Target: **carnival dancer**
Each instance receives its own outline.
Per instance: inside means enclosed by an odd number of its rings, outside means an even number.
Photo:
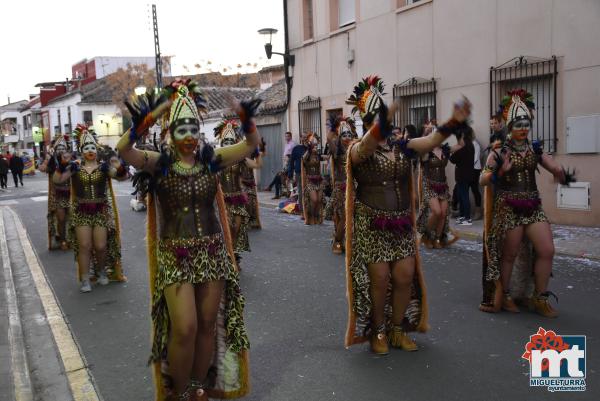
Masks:
[[[246,205],[246,209],[250,217],[249,222],[249,228],[256,229],[261,229],[262,227],[260,218],[258,197],[257,199],[256,183],[254,171],[262,168],[264,155],[266,150],[266,144],[262,138],[258,149],[249,157],[245,159],[245,163],[241,163],[241,172],[242,186],[248,197],[248,202]]]
[[[448,144],[444,144],[421,156],[420,161],[420,168],[418,181],[420,198],[417,222],[417,230],[421,236],[421,240],[428,249],[440,249],[448,246],[458,240],[458,236],[450,227],[449,222],[448,205],[451,198],[445,172],[450,156],[450,148]]]
[[[250,217],[247,209],[247,205],[249,201],[247,192],[242,188],[242,167],[245,166],[245,159],[239,162],[225,168],[219,173],[219,179],[224,195],[233,244],[233,247],[238,268],[241,260],[241,252],[250,252],[250,247],[248,234]],[[239,132],[239,127],[236,121],[226,119],[214,128],[215,138],[220,141],[220,146],[223,147],[235,145],[243,140],[243,136]]]
[[[345,214],[346,174],[346,161],[348,148],[352,141],[358,138],[356,131],[354,119],[350,117],[334,116],[328,120],[328,130],[327,139],[329,147],[332,182],[333,189],[328,207],[330,208],[334,224],[334,230],[332,250],[334,254],[342,254],[344,250],[344,245],[346,227]]]
[[[157,96],[153,90],[126,103],[132,115],[133,126],[119,141],[118,148],[123,159],[143,171],[135,179],[144,181],[148,190],[148,253],[152,299],[153,343],[151,360],[156,388],[156,400],[206,400],[210,398],[232,398],[244,396],[249,390],[248,354],[249,344],[243,320],[244,300],[240,290],[224,199],[219,184],[217,172],[240,162],[254,151],[259,142],[259,135],[253,118],[260,101],[254,100],[237,104],[236,109],[246,139],[234,145],[214,149],[200,140],[201,115],[206,111],[206,102],[197,85],[188,80],[173,82]],[[162,116],[165,125],[163,145],[159,151],[141,151],[133,148],[133,144]]]
[[[355,182],[356,186],[347,184],[346,201],[346,271],[349,314],[345,345],[348,346],[370,340],[371,350],[377,354],[388,354],[388,335],[390,345],[409,351],[417,351],[417,345],[406,333],[415,330],[423,332],[428,329],[426,292],[418,251],[416,245],[412,161],[416,154],[426,154],[442,144],[449,135],[466,126],[465,120],[470,113],[470,103],[465,98],[454,106],[452,118],[434,133],[426,137],[407,140],[394,140],[390,121],[395,112],[396,104],[389,111],[382,98],[384,85],[381,79],[374,75],[362,80],[355,88],[347,103],[354,105],[353,113],[359,112],[367,133],[358,141],[350,145],[347,163],[347,183]]]
[[[305,224],[309,225],[322,224],[324,218],[323,209],[323,178],[321,174],[321,162],[323,158],[319,147],[320,139],[318,135],[314,133],[309,133],[306,140],[307,146],[307,150],[302,157],[301,166],[302,204],[302,208]]]
[[[70,241],[68,228],[70,217],[70,188],[71,184],[69,180],[61,184],[55,184],[53,178],[55,171],[62,166],[67,166],[70,162],[73,154],[69,148],[69,138],[67,135],[57,134],[54,139],[43,163],[40,165],[39,170],[48,174],[48,211],[47,215],[48,229],[48,249],[51,250],[59,248],[62,250],[68,250],[70,246]]]
[[[543,145],[538,141],[528,142],[535,105],[531,94],[522,89],[511,90],[502,100],[500,108],[509,133],[502,147],[491,150],[480,178],[480,184],[485,187],[484,247],[483,258],[483,299],[479,309],[485,312],[497,312],[502,309],[511,312],[520,312],[517,303],[524,302],[534,311],[546,317],[556,317],[559,313],[550,305],[549,296],[557,297],[547,289],[551,275],[554,250],[551,228],[541,205],[541,201],[536,182],[536,171],[540,165],[554,176],[555,180],[564,185],[575,181],[574,172],[566,171],[543,151]]]
[[[108,162],[100,162],[97,158],[98,145],[92,130],[82,125],[78,125],[73,133],[77,136],[82,160],[72,161],[67,165],[59,165],[53,177],[55,184],[63,184],[71,180],[71,221],[69,229],[78,266],[78,276],[81,292],[91,292],[91,281],[97,281],[101,285],[106,285],[111,281],[126,281],[121,264],[121,249],[118,211],[112,187],[111,179],[123,180],[127,178],[127,171],[115,156]],[[94,267],[90,276],[90,265],[91,261]]]

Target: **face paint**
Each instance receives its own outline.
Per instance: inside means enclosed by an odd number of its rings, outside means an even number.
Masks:
[[[232,138],[226,138],[221,142],[222,146],[227,146],[234,145],[236,143],[234,139]]]
[[[194,152],[198,146],[198,144],[200,137],[199,127],[195,124],[182,124],[176,128],[173,134],[173,138],[175,146],[177,150],[180,154],[190,154]]]
[[[57,145],[55,149],[56,153],[62,153],[66,151],[66,147],[63,145]]]
[[[531,126],[531,122],[527,119],[515,121],[512,125],[511,132],[511,136],[516,140],[521,141],[527,139]]]
[[[97,152],[97,148],[95,144],[90,143],[85,145],[82,149],[82,152],[86,160],[95,160],[96,158]]]

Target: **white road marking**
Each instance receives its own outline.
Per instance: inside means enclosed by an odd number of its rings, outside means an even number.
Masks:
[[[35,197],[31,197],[30,199],[36,202],[44,202],[48,200],[48,197],[46,196],[39,196]]]
[[[14,210],[7,209],[13,216],[16,228],[26,260],[42,303],[63,363],[74,401],[97,401],[101,399],[94,384],[93,377],[82,355],[54,293],[48,282],[37,255],[32,246],[26,231],[20,218]]]

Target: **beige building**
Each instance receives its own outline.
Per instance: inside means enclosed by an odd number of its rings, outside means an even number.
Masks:
[[[386,84],[386,99],[389,103],[394,97],[402,106],[395,123],[400,126],[410,123],[418,125],[428,118],[443,120],[449,116],[453,102],[464,94],[474,103],[473,126],[481,143],[486,147],[489,137],[489,118],[503,93],[514,87],[525,87],[534,94],[537,107],[532,135],[544,141],[544,146],[564,166],[576,167],[579,183],[574,188],[563,188],[554,183],[550,175],[544,171],[538,178],[546,212],[554,223],[600,226],[600,155],[600,0],[288,0],[288,17],[289,50],[295,57],[289,115],[290,127],[294,134],[311,129],[324,134],[326,117],[330,112],[349,114],[352,108],[344,103],[354,85],[364,76],[378,74]]]

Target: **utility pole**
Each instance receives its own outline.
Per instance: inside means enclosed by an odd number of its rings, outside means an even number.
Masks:
[[[156,5],[152,4],[153,31],[154,35],[155,54],[156,76],[157,82],[157,86],[159,89],[162,88],[162,63],[160,51],[157,18]]]

